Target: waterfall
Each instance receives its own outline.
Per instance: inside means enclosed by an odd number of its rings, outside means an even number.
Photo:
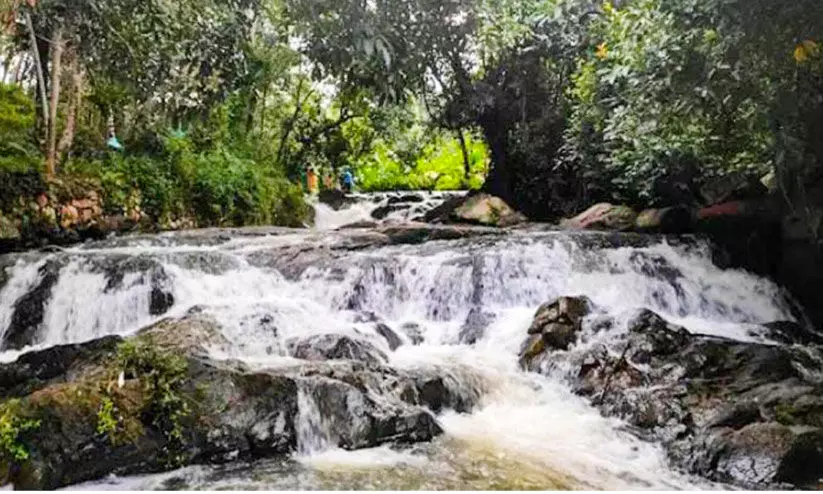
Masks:
[[[349,194],[344,204],[337,210],[328,205],[321,202],[314,201],[315,215],[315,227],[320,230],[333,230],[344,226],[361,222],[372,222],[377,221],[398,222],[411,221],[417,219],[449,199],[466,193],[461,191],[451,192],[433,192],[411,191],[407,192],[375,193],[369,194]]]
[[[231,348],[215,349],[215,355],[243,359],[251,365],[266,367],[295,363],[288,353],[288,342],[311,335],[342,334],[368,341],[388,356],[389,364],[396,369],[428,369],[444,376],[464,393],[481,395],[480,406],[470,414],[445,411],[438,416],[449,444],[493,445],[497,458],[574,479],[574,485],[598,488],[689,488],[697,482],[669,470],[662,448],[629,435],[618,420],[603,418],[583,400],[573,395],[562,379],[526,374],[517,367],[517,355],[537,306],[560,295],[585,295],[593,301],[596,315],[626,318],[645,307],[694,332],[750,341],[768,341],[753,329],[766,322],[795,320],[792,307],[780,287],[743,271],[723,271],[712,263],[709,247],[698,240],[520,231],[501,237],[479,237],[414,245],[386,245],[349,250],[342,246],[353,232],[285,232],[269,235],[234,235],[204,241],[170,235],[158,242],[119,240],[88,245],[53,254],[32,255],[6,265],[5,282],[0,289],[0,329],[6,350],[10,336],[27,328],[13,327],[20,302],[40,286],[46,264],[55,263],[56,281],[45,290],[40,317],[34,317],[27,344],[41,347],[89,340],[108,334],[128,335],[163,317],[180,317],[195,306],[217,319]],[[331,432],[309,391],[300,389],[296,427],[300,456],[312,456],[327,450]],[[453,467],[459,454],[444,460],[429,449],[422,469]],[[420,465],[420,459],[394,452],[374,456],[393,459],[394,469]],[[403,345],[392,351],[381,324],[395,332]],[[7,352],[6,361],[18,352]]]

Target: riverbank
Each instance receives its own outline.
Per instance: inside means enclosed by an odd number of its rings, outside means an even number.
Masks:
[[[186,194],[168,200],[168,204],[157,207],[158,197],[145,197],[139,184],[121,187],[117,191],[102,186],[100,178],[92,175],[65,175],[58,179],[47,180],[38,172],[20,173],[2,172],[0,178],[4,183],[0,190],[0,253],[54,246],[70,246],[89,240],[99,240],[113,235],[182,230],[212,227],[271,225],[301,227],[313,222],[313,212],[296,186],[284,182],[264,206],[270,209],[257,215],[257,206],[248,202],[242,188],[232,189],[230,185],[221,198],[206,199],[208,204],[200,204]],[[231,212],[236,208],[248,209],[240,217]],[[211,210],[210,214],[197,214],[197,208]],[[112,200],[113,196],[123,196],[121,201]]]

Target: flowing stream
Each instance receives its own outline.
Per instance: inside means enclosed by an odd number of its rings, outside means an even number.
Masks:
[[[704,482],[672,471],[660,446],[637,439],[619,420],[607,419],[570,391],[561,368],[549,377],[521,372],[517,356],[537,306],[560,295],[586,295],[596,304],[598,314],[624,319],[645,307],[694,332],[758,341],[757,324],[794,318],[790,304],[776,285],[743,272],[721,270],[713,265],[708,247],[695,239],[623,238],[598,234],[575,234],[527,229],[496,235],[410,245],[370,245],[370,231],[307,231],[262,229],[232,231],[218,230],[116,239],[51,253],[30,253],[0,257],[0,331],[4,345],[3,360],[14,360],[21,350],[9,350],[9,331],[21,300],[42,301],[42,320],[34,320],[27,348],[85,341],[111,334],[128,335],[163,317],[181,316],[197,305],[217,319],[232,346],[213,350],[218,358],[240,358],[260,368],[294,364],[284,344],[289,338],[337,332],[368,340],[388,355],[390,365],[398,369],[433,368],[480,398],[479,407],[467,414],[445,411],[436,417],[446,433],[431,443],[347,452],[328,447],[329,427],[312,398],[304,394],[299,398],[298,450],[291,458],[220,466],[198,466],[158,475],[108,479],[73,487],[99,489],[203,488],[292,489],[668,489],[712,487]],[[372,321],[376,318],[397,331],[404,344],[392,352]],[[317,221],[326,227],[356,218],[363,210],[349,210]],[[156,301],[171,306],[165,314],[152,315]],[[474,332],[476,344],[465,344],[466,331]],[[619,324],[600,339],[622,330]],[[482,313],[483,324],[471,323]]]

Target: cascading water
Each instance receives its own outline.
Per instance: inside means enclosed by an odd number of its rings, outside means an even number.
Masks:
[[[429,192],[412,191],[408,192],[374,193],[370,194],[349,194],[344,204],[337,210],[326,204],[315,201],[315,227],[320,230],[331,230],[348,225],[363,222],[386,221],[401,222],[415,220],[451,198],[464,194],[465,192],[451,192],[447,191]]]
[[[520,371],[516,358],[537,305],[561,295],[586,295],[595,303],[597,313],[623,319],[646,307],[695,332],[746,340],[763,339],[753,328],[775,320],[794,320],[791,307],[776,285],[742,272],[720,270],[711,263],[709,249],[700,242],[628,237],[616,248],[606,235],[516,231],[504,236],[351,249],[346,247],[366,233],[275,232],[270,234],[217,234],[194,239],[175,235],[94,244],[57,253],[23,256],[6,268],[7,279],[0,292],[0,321],[5,350],[12,340],[40,347],[83,341],[109,334],[130,334],[160,318],[182,316],[195,306],[218,320],[230,346],[213,350],[216,356],[244,359],[250,366],[269,367],[300,364],[289,352],[289,341],[311,335],[342,334],[369,341],[389,356],[389,364],[396,369],[427,369],[445,377],[465,394],[479,395],[479,405],[470,414],[444,410],[437,417],[446,434],[434,442],[398,451],[389,447],[346,453],[328,447],[329,429],[315,400],[302,390],[299,397],[297,462],[261,463],[251,482],[247,470],[237,467],[193,467],[171,474],[108,481],[105,488],[151,488],[177,476],[189,487],[338,488],[652,488],[663,489],[705,486],[669,470],[662,448],[634,437],[616,419],[607,419],[570,391],[561,374],[549,378]],[[393,352],[374,321],[393,327],[403,344]],[[21,322],[15,313],[26,298],[28,309],[42,312]],[[52,272],[57,280],[45,287],[41,281]],[[2,355],[4,360],[14,359],[19,350]],[[39,298],[28,296],[38,288],[44,292]],[[171,307],[154,307],[159,299]]]

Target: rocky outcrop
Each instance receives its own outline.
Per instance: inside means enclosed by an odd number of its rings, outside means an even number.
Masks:
[[[235,361],[214,361],[208,351],[228,344],[215,321],[196,309],[182,319],[167,319],[125,340],[115,337],[24,354],[15,362],[0,365],[0,418],[10,426],[0,453],[0,480],[23,489],[52,489],[115,474],[124,475],[165,470],[193,463],[209,463],[285,455],[299,449],[318,447],[365,448],[387,443],[428,441],[442,432],[430,410],[449,408],[469,411],[478,395],[459,387],[453,379],[430,372],[397,371],[384,366],[378,351],[364,342],[325,335],[297,343],[295,353],[315,360],[273,369],[254,369]]]
[[[791,486],[813,489],[823,475],[823,398],[823,352],[819,347],[764,345],[693,335],[683,328],[671,324],[652,312],[642,311],[630,324],[626,332],[606,343],[583,346],[549,356],[551,348],[541,337],[542,344],[527,346],[523,356],[523,365],[535,372],[562,361],[573,370],[569,377],[577,393],[590,398],[603,414],[623,418],[643,437],[662,442],[673,462],[688,471],[714,480],[751,488]],[[545,327],[547,310],[539,312],[532,329]],[[534,343],[536,334],[526,340]]]

